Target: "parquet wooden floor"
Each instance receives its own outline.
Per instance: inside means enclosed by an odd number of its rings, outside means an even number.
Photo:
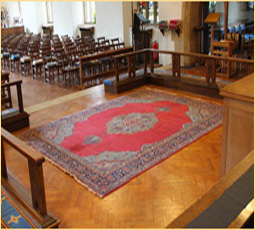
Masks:
[[[46,191],[47,206],[49,211],[61,221],[60,226],[62,228],[164,228],[181,213],[214,185],[220,179],[220,158],[222,142],[222,128],[219,127],[175,154],[156,166],[145,172],[111,194],[101,199],[88,190],[55,166],[48,162],[44,163],[44,176]],[[60,88],[56,85],[40,84],[36,80],[32,80],[31,76],[27,76],[22,85],[25,106],[31,113],[30,120],[31,124],[30,128],[52,121],[61,117],[126,94],[115,95],[105,94],[103,86],[99,86],[91,88],[85,91],[77,91],[76,89]],[[29,190],[29,185],[27,164],[26,160],[16,154],[15,152],[8,149],[7,154],[7,163],[9,172]],[[159,89],[165,92],[172,92],[193,97],[194,95],[154,86],[149,85],[131,91],[136,91],[142,88]],[[204,97],[198,97],[204,100],[211,101],[222,102]],[[74,96],[62,97],[66,94],[75,92]],[[44,102],[51,99],[55,100],[44,103]],[[37,88],[33,90],[33,84]]]

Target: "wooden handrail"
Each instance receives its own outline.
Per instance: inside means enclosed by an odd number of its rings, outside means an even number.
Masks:
[[[142,54],[148,52],[148,49],[143,49],[145,50],[141,50],[130,52],[128,52],[123,54],[115,55],[114,58],[117,59],[123,59],[121,58],[127,57],[133,55]]]
[[[23,142],[11,134],[7,131],[5,129],[1,128],[1,134],[2,140],[3,140],[10,145],[28,159],[36,163],[37,165],[42,164],[45,160],[44,156],[42,155],[38,152],[34,150]]]
[[[129,52],[132,51],[132,47],[129,47],[125,48],[121,48],[117,50],[111,50],[95,54],[81,56],[79,59],[81,64],[81,62],[84,62],[97,59],[100,58],[106,57],[109,56],[114,55],[125,52]]]
[[[1,83],[1,88],[10,87],[10,86],[22,84],[22,80],[17,80],[15,81],[10,82],[2,84]]]
[[[43,228],[53,225],[57,226],[59,223],[55,218],[49,215],[47,211],[45,191],[44,181],[43,174],[43,169],[42,165],[45,159],[40,153],[34,150],[23,142],[5,130],[6,129],[1,128],[1,164],[2,180],[2,184],[8,191],[13,197],[26,210],[38,221],[39,225]],[[19,183],[10,175],[8,175],[7,171],[5,153],[4,142],[10,145],[13,149],[17,150],[20,154],[27,158],[29,173],[30,184],[31,192],[31,198],[29,198],[29,195]]]
[[[194,57],[209,59],[213,59],[227,61],[237,62],[241,63],[254,64],[254,60],[244,59],[229,57],[221,57],[213,55],[199,54],[195,53],[183,52],[167,51],[163,50],[147,49],[148,51],[153,52],[165,54],[173,54],[185,56]]]

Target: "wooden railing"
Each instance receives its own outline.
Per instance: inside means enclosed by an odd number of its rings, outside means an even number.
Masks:
[[[217,74],[216,72],[217,66],[217,62],[222,62],[224,61],[237,64],[242,64],[247,66],[245,76],[253,72],[254,70],[253,66],[255,62],[252,60],[236,58],[228,57],[221,57],[213,55],[209,56],[210,55],[199,54],[195,53],[181,52],[166,51],[150,49],[138,51],[115,56],[115,72],[116,82],[119,82],[118,67],[117,62],[118,64],[118,59],[123,58],[127,58],[131,64],[131,66],[135,66],[135,57],[142,54],[144,55],[144,60],[143,64],[144,72],[146,73],[148,62],[149,59],[150,74],[154,74],[154,68],[153,53],[172,55],[172,62],[171,66],[172,76],[177,78],[181,78],[181,58],[188,57],[193,58],[202,59],[205,64],[204,67],[204,75],[208,83],[215,83]],[[128,72],[128,76],[132,76],[134,69],[129,67]]]
[[[45,161],[45,158],[38,152],[34,150],[23,142],[5,130],[6,129],[1,128],[1,166],[2,180],[2,184],[5,188],[24,208],[38,223],[42,227],[54,227],[58,226],[59,222],[55,218],[48,214],[46,204],[45,189],[43,175],[43,169],[42,165]],[[8,174],[6,163],[5,154],[5,149],[4,142],[6,143],[27,159],[28,163],[30,183],[31,189],[31,198],[29,197],[27,192],[24,189],[12,176]]]
[[[102,78],[104,79],[108,77],[113,76],[115,72],[114,67],[114,63],[113,56],[123,53],[130,52],[133,50],[131,46],[126,48],[121,48],[116,50],[112,50],[95,54],[91,55],[86,55],[79,58],[80,66],[80,88],[84,89],[84,83]],[[110,69],[109,67],[108,70],[102,70],[99,65],[99,61],[105,58],[112,58],[110,65]],[[96,70],[94,72],[88,73],[86,70],[89,68],[93,68],[93,64],[94,65],[96,66]],[[91,67],[87,65],[91,63]]]
[[[127,70],[128,77],[129,79],[137,77],[136,76],[136,71],[139,67],[143,69],[143,76],[146,77],[147,77],[147,69],[148,55],[148,51],[146,50],[139,50],[141,51],[130,52],[123,54],[117,55],[114,57],[115,69],[115,74],[116,82],[118,83],[120,80],[119,76],[121,72],[119,67],[120,63],[122,60],[126,60],[127,62],[127,67],[129,67],[125,70]],[[137,59],[136,59],[138,55],[141,56],[143,56],[143,65],[138,67],[136,61],[137,63]]]
[[[2,84],[1,85],[1,90],[7,89],[8,92],[10,92],[10,88],[13,86],[16,86],[18,101],[19,112],[21,113],[24,112],[23,104],[22,91],[21,87],[22,81],[23,80],[18,80],[10,82]],[[11,101],[11,94],[9,94],[10,99]]]
[[[150,49],[149,51],[151,56],[151,58],[153,53],[163,54],[167,54],[172,55],[172,68],[173,76],[175,76],[180,77],[181,69],[181,65],[180,63],[181,57],[187,57],[196,58],[201,60],[202,59],[205,64],[204,73],[206,77],[206,81],[209,83],[215,83],[216,78],[217,74],[217,63],[224,62],[238,64],[242,64],[247,65],[245,76],[253,72],[254,70],[254,62],[253,60],[243,59],[238,58],[209,55],[193,53],[183,52],[163,51]],[[153,70],[153,66],[150,67],[152,67],[151,72],[154,73]]]

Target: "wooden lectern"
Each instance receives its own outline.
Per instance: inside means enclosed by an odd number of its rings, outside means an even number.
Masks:
[[[204,22],[208,24],[211,24],[211,54],[212,52],[213,38],[213,34],[214,26],[217,22],[219,19],[221,15],[221,13],[209,13],[207,17]]]

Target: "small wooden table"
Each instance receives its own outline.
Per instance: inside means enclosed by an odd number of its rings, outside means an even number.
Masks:
[[[220,93],[224,98],[223,121],[223,146],[221,160],[221,176],[225,175],[229,170],[243,159],[254,147],[254,80],[254,74],[252,74],[236,82],[221,89]]]

